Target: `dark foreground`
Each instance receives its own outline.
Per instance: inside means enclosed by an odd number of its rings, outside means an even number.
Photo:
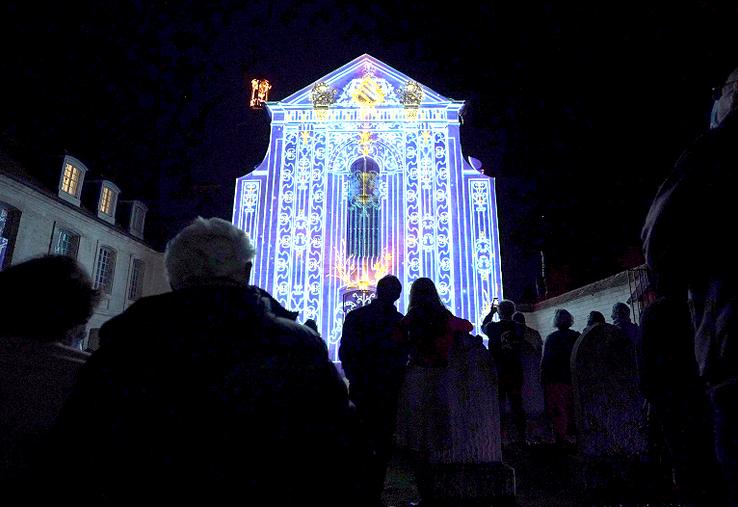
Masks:
[[[583,491],[583,465],[579,457],[573,452],[564,452],[545,446],[529,448],[506,447],[503,453],[505,462],[515,469],[517,493],[514,503],[499,503],[494,505],[529,507],[665,507],[691,506],[695,504],[679,502],[670,488],[668,480],[662,472],[644,471],[639,484],[631,483],[618,485],[611,490],[596,493]],[[396,451],[388,471],[384,494],[384,502],[389,506],[407,507],[410,501],[418,500],[408,457],[400,451]],[[467,504],[476,507],[481,504]]]

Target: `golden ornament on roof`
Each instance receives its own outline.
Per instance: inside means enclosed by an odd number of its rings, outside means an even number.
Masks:
[[[335,102],[336,90],[328,84],[324,82],[318,82],[313,87],[310,96],[313,107],[317,109],[326,109]]]

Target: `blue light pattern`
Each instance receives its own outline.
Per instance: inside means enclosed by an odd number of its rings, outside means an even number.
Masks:
[[[332,359],[336,360],[345,308],[365,303],[366,288],[347,282],[349,275],[371,283],[388,271],[403,281],[403,297],[397,307],[404,312],[411,282],[422,275],[434,279],[444,304],[455,314],[480,325],[493,297],[503,298],[502,290],[494,180],[474,169],[463,159],[459,137],[460,115],[464,103],[443,97],[424,86],[421,106],[410,116],[398,99],[398,90],[411,79],[368,55],[363,55],[320,80],[338,89],[338,98],[328,111],[316,111],[309,99],[312,84],[279,102],[267,103],[272,120],[270,147],[264,161],[250,173],[236,180],[233,223],[251,235],[258,244],[252,282],[268,291],[288,309],[301,311],[301,320],[314,319],[328,345]],[[359,258],[347,254],[347,223],[352,181],[351,165],[367,156],[378,166],[373,197],[379,200],[381,257]],[[352,98],[363,78],[370,75],[383,93],[382,101],[371,108],[361,107]]]

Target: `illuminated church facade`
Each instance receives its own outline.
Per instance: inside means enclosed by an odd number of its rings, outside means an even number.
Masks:
[[[480,325],[494,297],[502,298],[502,288],[494,179],[482,174],[479,161],[463,158],[459,137],[463,102],[444,97],[366,53],[282,101],[265,103],[271,117],[271,140],[264,162],[236,182],[233,222],[256,241],[257,250],[251,281],[269,292],[288,309],[301,312],[302,319],[315,319],[333,360],[337,360],[343,318],[348,311],[369,301],[377,280],[386,274],[395,274],[404,286],[398,309],[405,312],[411,283],[420,276],[433,279],[443,302],[454,314]]]

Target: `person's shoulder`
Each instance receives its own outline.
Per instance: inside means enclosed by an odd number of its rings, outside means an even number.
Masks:
[[[272,317],[269,321],[267,328],[269,335],[268,339],[279,348],[283,348],[291,352],[303,351],[314,354],[327,355],[327,348],[322,338],[313,330],[308,327],[288,319],[281,317]]]
[[[608,323],[603,323],[599,325],[599,330],[606,335],[611,336],[625,336],[624,332],[621,328],[614,324]]]
[[[374,313],[375,309],[374,305],[369,304],[362,306],[358,307],[350,311],[346,314],[346,318],[349,318],[349,316],[354,319],[366,316],[369,314]]]
[[[473,324],[469,320],[453,315],[449,310],[450,319],[454,328],[456,328],[471,331],[473,328]]]
[[[344,318],[344,322],[343,323],[344,327],[348,328],[355,327],[353,328],[362,327],[362,322],[369,318],[370,318],[371,311],[368,304],[367,306],[358,307],[348,312]]]
[[[492,335],[497,336],[501,334],[505,329],[502,321],[491,321],[483,325],[483,330],[488,336]]]
[[[176,305],[176,297],[173,292],[167,292],[162,294],[144,297],[136,301],[128,308],[118,315],[105,322],[101,327],[99,333],[101,337],[119,332],[132,326],[143,325],[156,319],[156,317],[165,314],[169,310]]]
[[[542,335],[541,334],[538,330],[529,326],[525,326],[526,332],[532,335],[533,336],[537,337],[540,339]]]
[[[548,341],[553,341],[557,339],[561,336],[561,333],[558,329],[546,335],[545,340]]]
[[[171,291],[161,294],[143,297],[137,300],[121,313],[107,321],[103,326],[114,324],[121,320],[135,318],[153,312],[161,312],[168,308],[176,306],[177,295]]]
[[[734,150],[736,146],[735,139],[735,134],[738,127],[738,114],[734,114],[732,118],[726,119],[719,127],[706,131],[694,139],[681,154],[676,163],[676,168],[684,170],[690,168],[693,164],[702,162],[720,156],[726,146]]]

